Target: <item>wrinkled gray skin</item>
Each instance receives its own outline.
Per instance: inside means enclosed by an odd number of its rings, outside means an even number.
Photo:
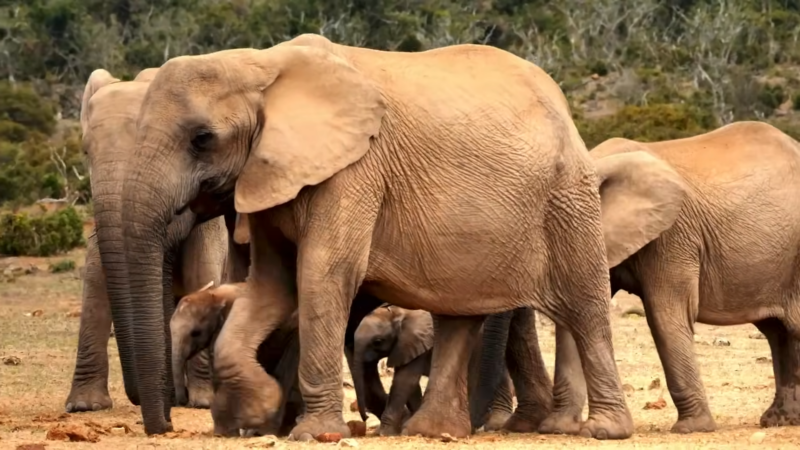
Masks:
[[[418,410],[422,403],[421,375],[429,376],[433,342],[433,320],[430,312],[419,310],[409,310],[395,306],[383,305],[364,318],[355,332],[355,347],[353,380],[356,391],[359,410],[363,421],[367,421],[367,412],[371,412],[381,419],[379,434],[385,436],[400,435],[402,423]],[[504,382],[498,389],[485,430],[491,431],[503,425],[513,410],[511,386]],[[388,358],[387,366],[395,369],[388,398],[379,377],[375,376],[365,377],[365,372],[377,372],[377,364],[381,358]],[[480,347],[476,346],[471,359],[471,367],[477,362],[480,354]],[[469,376],[471,389],[474,383],[473,377]],[[477,373],[471,368],[470,373]]]
[[[621,289],[640,296],[664,371],[668,389],[679,414],[672,433],[710,432],[717,428],[708,404],[693,350],[693,323],[698,322],[720,326],[753,323],[768,339],[773,359],[775,390],[773,401],[760,418],[761,427],[800,425],[800,308],[800,265],[796,262],[800,249],[800,144],[768,123],[743,121],[734,123],[705,134],[683,139],[651,143],[643,143],[620,138],[607,140],[589,152],[597,167],[604,219],[628,221],[627,234],[653,234],[640,221],[660,222],[663,230],[642,246],[631,247],[631,254],[609,254],[612,294]],[[581,366],[571,335],[557,333],[556,410],[564,411],[563,420],[555,425],[565,432],[576,432],[585,394]],[[620,239],[620,235],[606,230],[606,242]],[[559,358],[563,372],[559,377]]]
[[[148,85],[157,69],[145,69],[132,82],[120,82],[104,70],[97,70],[90,76],[85,89],[81,114],[85,152],[90,164],[95,222],[95,229],[88,241],[77,357],[71,390],[65,403],[67,412],[91,411],[112,408],[112,402],[108,392],[108,363],[107,346],[113,317],[115,337],[119,350],[126,395],[137,406],[140,402],[133,365],[133,343],[131,310],[127,290],[127,273],[122,245],[121,204],[122,183],[135,136],[134,122]],[[170,311],[180,297],[199,288],[210,281],[220,284],[228,249],[228,232],[222,217],[202,223],[192,211],[186,211],[177,217],[168,231],[170,246],[164,257],[164,304]],[[202,352],[192,359],[188,367],[189,397],[184,403],[191,407],[208,408],[212,397],[207,352]]]

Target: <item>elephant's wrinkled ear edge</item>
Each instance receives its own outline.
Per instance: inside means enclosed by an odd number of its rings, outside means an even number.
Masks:
[[[387,360],[387,367],[400,367],[409,363],[432,348],[434,336],[432,316],[427,311],[417,310],[405,312],[402,317],[396,343],[391,352]]]
[[[688,187],[682,177],[666,162],[644,151],[634,151],[606,156],[595,160],[601,197],[602,223],[609,268],[614,267],[621,263],[671,227],[677,219],[682,209],[684,201],[688,193]]]
[[[340,57],[324,49],[306,46],[277,46],[259,52],[257,64],[264,80],[263,109],[261,132],[256,138],[244,167],[237,180],[235,191],[235,210],[240,213],[252,213],[283,204],[295,198],[303,187],[321,183],[360,159],[369,151],[373,139],[379,135],[386,106],[380,90],[365,76]]]
[[[80,122],[83,135],[87,132],[90,114],[90,101],[93,95],[101,88],[109,84],[120,81],[120,80],[114,77],[111,73],[104,69],[95,69],[90,75],[85,86],[82,101],[80,113]]]

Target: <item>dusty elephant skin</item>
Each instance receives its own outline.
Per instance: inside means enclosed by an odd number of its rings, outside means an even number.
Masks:
[[[113,317],[115,337],[119,350],[126,394],[133,404],[140,404],[133,353],[132,305],[128,296],[127,267],[124,263],[121,202],[122,184],[126,166],[135,138],[135,121],[149,82],[158,69],[145,69],[132,82],[121,82],[106,71],[99,69],[92,74],[86,85],[81,112],[84,150],[90,162],[96,227],[88,243],[77,359],[71,390],[65,403],[67,413],[112,408],[112,403],[108,393],[108,363],[107,346]],[[171,310],[177,298],[199,288],[210,280],[219,283],[226,256],[228,235],[222,218],[201,223],[193,212],[187,211],[174,220],[168,232],[171,249],[157,260],[169,265],[163,273],[166,288],[164,294],[165,307]],[[210,407],[211,393],[207,356],[204,351],[189,363],[189,407]]]
[[[624,139],[610,139],[589,152],[598,167],[606,248],[620,248],[612,242],[637,236],[638,244],[618,253],[609,251],[612,294],[621,289],[639,295],[665,372],[668,390],[679,412],[672,433],[708,432],[716,429],[693,352],[693,326],[695,322],[719,326],[752,323],[767,337],[772,353],[776,389],[774,400],[760,418],[761,427],[800,424],[800,408],[798,384],[800,321],[797,305],[800,288],[800,268],[795,259],[800,249],[800,209],[796,206],[800,189],[800,147],[796,141],[767,123],[738,122],[692,138],[652,143],[641,143]],[[580,360],[569,333],[557,334],[556,409],[579,412],[583,405]],[[573,427],[568,419],[558,424],[546,424],[552,427]],[[559,360],[564,373],[558,378]],[[608,225],[616,222],[624,225],[616,228]]]
[[[256,363],[255,348],[293,311],[298,308],[300,344],[299,382],[307,412],[290,435],[307,440],[326,432],[350,436],[342,415],[342,372],[340,354],[351,303],[359,288],[393,305],[434,313],[435,335],[429,383],[419,410],[403,427],[406,434],[467,436],[471,431],[467,400],[467,363],[484,316],[527,306],[543,311],[574,332],[587,380],[590,414],[580,433],[599,438],[628,438],[634,430],[615,365],[608,314],[609,286],[596,174],[559,86],[538,67],[507,52],[486,46],[460,45],[417,53],[385,52],[337,45],[318,35],[303,35],[265,50],[240,49],[167,60],[151,82],[138,119],[137,142],[122,193],[125,254],[135,315],[136,362],[145,431],[149,434],[166,432],[169,401],[162,393],[165,376],[164,342],[151,332],[164,323],[159,255],[163,255],[167,230],[176,213],[208,210],[233,197],[236,212],[247,214],[251,238],[250,297],[235,303],[214,347],[214,370],[220,381],[211,407],[232,415],[240,428],[258,428],[275,414],[279,405],[278,384]]]
[[[404,418],[415,413],[421,407],[422,397],[420,379],[422,375],[429,376],[433,342],[433,319],[427,311],[405,309],[385,304],[363,319],[355,333],[355,346],[353,379],[362,420],[367,421],[367,412],[371,412],[381,419],[379,435],[399,435]],[[502,425],[511,413],[513,407],[511,390],[509,384],[502,384],[493,404],[489,423]],[[395,369],[388,398],[378,375],[377,364],[381,358],[387,358],[387,366]],[[473,352],[470,362],[474,364],[478,360]],[[470,388],[474,383],[474,377],[470,376]],[[481,349],[476,345],[476,352]]]

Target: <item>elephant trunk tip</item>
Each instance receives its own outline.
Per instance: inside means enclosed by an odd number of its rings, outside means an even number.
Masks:
[[[363,422],[366,422],[368,418],[368,414],[367,413],[363,411],[359,411],[360,413],[361,418]]]

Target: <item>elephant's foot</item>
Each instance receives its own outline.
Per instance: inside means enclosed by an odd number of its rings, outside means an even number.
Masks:
[[[336,434],[340,434],[342,438],[348,438],[351,436],[350,429],[344,421],[341,413],[331,413],[316,415],[308,413],[302,416],[302,419],[298,419],[298,423],[291,431],[289,435],[289,440],[306,441],[312,441],[318,436],[328,433]]]
[[[581,429],[581,412],[576,413],[572,412],[564,412],[554,411],[542,421],[537,430],[541,434],[553,434],[576,435],[580,433]]]
[[[681,434],[688,434],[696,432],[712,432],[716,430],[716,425],[714,420],[710,413],[706,412],[697,416],[680,419],[673,426],[671,430],[672,433]]]
[[[211,403],[211,410],[215,433],[223,436],[238,435],[238,429],[259,429],[270,426],[279,409],[281,400],[281,389],[277,382],[259,366],[255,366],[238,375],[220,377],[220,383]]]
[[[794,425],[800,425],[800,400],[796,400],[794,394],[795,388],[784,388],[781,396],[776,398],[772,405],[765,411],[761,417],[760,422],[761,427],[776,427]]]
[[[599,440],[612,439],[626,439],[632,436],[634,429],[633,420],[627,408],[620,410],[616,410],[590,413],[587,421],[582,424],[579,434],[583,437],[592,437]]]
[[[512,413],[507,411],[499,410],[492,410],[489,416],[484,425],[484,430],[488,432],[496,431],[501,429],[508,421],[512,417]]]
[[[402,432],[402,425],[398,425],[385,423],[381,423],[378,432],[379,436],[400,436]]]
[[[424,437],[437,438],[446,433],[457,438],[461,438],[469,436],[472,430],[470,418],[467,411],[453,411],[445,413],[437,412],[427,408],[423,404],[422,408],[415,413],[406,423],[402,431],[402,435],[411,436],[419,435]]]
[[[189,408],[204,409],[208,409],[213,401],[214,393],[210,382],[204,382],[200,383],[195,383],[194,385],[190,384],[188,388],[189,394],[189,400],[186,406]]]
[[[102,382],[95,383],[78,386],[73,385],[65,404],[66,413],[107,410],[112,408],[113,404],[109,394],[106,382],[103,379]]]

